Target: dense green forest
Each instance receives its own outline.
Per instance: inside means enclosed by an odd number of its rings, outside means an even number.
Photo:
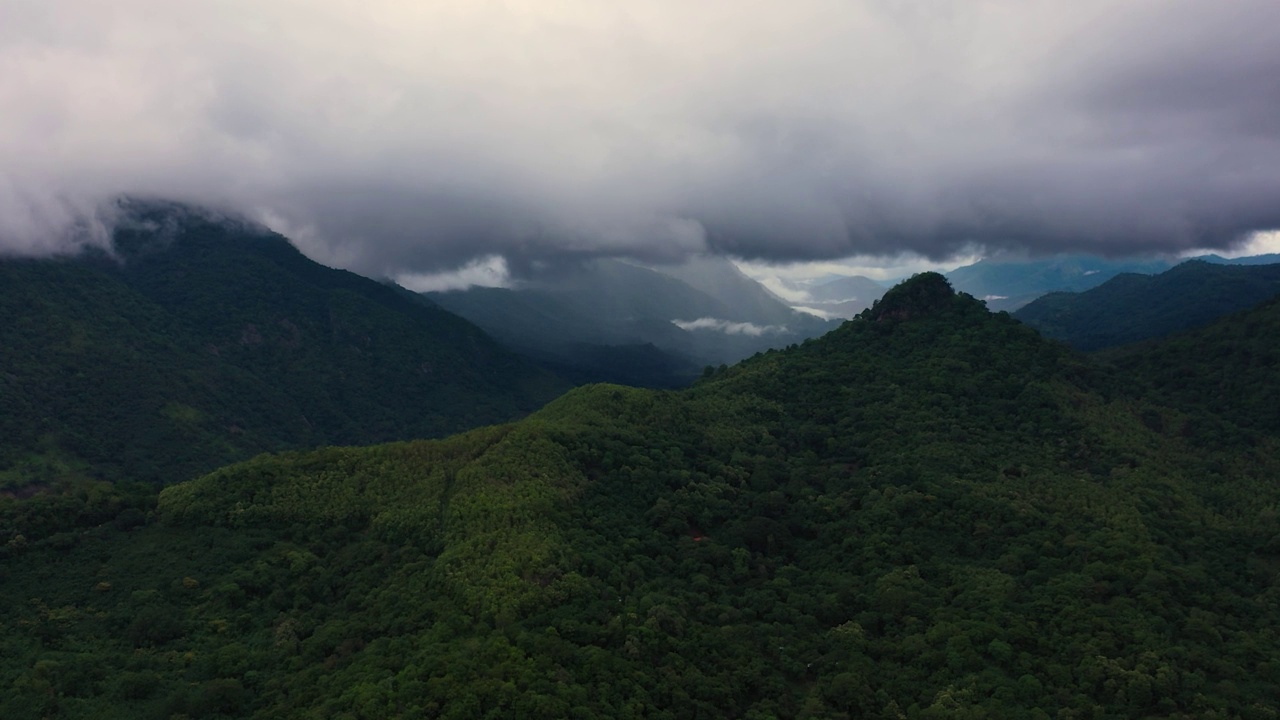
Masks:
[[[408,292],[310,261],[279,236],[243,222],[176,205],[133,202],[124,207],[127,217],[115,234],[113,250],[59,259],[0,261],[0,490],[81,477],[169,483],[184,480],[264,451],[439,436],[480,425],[510,420],[533,410],[570,387],[567,382],[498,346],[477,328]]]
[[[1280,305],[1272,304],[1203,336],[1096,362],[953,290],[931,272],[891,289],[877,304],[829,335],[714,371],[683,392],[596,385],[575,389],[522,421],[435,440],[265,455],[154,494],[137,485],[81,482],[63,493],[0,502],[0,714],[7,718],[261,717],[266,718],[708,718],[1273,718],[1280,709],[1280,452],[1274,415],[1213,400],[1222,365],[1235,363],[1274,395],[1280,363],[1235,357],[1237,335],[1276,326]]]
[[[1115,348],[1098,354],[1098,359],[1115,364],[1124,375],[1142,380],[1136,391],[1166,405],[1180,408],[1190,418],[1185,431],[1199,433],[1204,445],[1228,449],[1249,446],[1280,435],[1280,384],[1277,380],[1280,358],[1280,297],[1274,297],[1255,308],[1232,314],[1213,324],[1175,335],[1161,342],[1149,342]]]
[[[1091,351],[1162,336],[1207,324],[1222,316],[1251,307],[1280,294],[1280,264],[1240,265],[1213,264],[1202,260],[1190,260],[1157,275],[1121,274],[1094,288],[1081,292],[1056,292],[1042,296],[1013,313],[1015,318],[1032,326],[1048,337],[1059,339],[1081,350]]]

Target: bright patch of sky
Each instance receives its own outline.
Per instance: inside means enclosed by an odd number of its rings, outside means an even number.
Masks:
[[[1260,255],[1280,253],[1280,229],[1253,233],[1245,242],[1235,248],[1228,250],[1209,250],[1201,249],[1184,252],[1181,256],[1188,257],[1213,253],[1230,259]]]
[[[941,261],[931,260],[921,255],[905,254],[884,257],[868,256],[853,256],[839,260],[777,264],[773,264],[735,260],[735,264],[743,272],[788,302],[796,303],[808,300],[807,287],[817,282],[838,277],[861,276],[888,284],[926,270],[945,272],[979,261],[982,255],[970,252]],[[819,314],[814,308],[797,308],[813,314]]]

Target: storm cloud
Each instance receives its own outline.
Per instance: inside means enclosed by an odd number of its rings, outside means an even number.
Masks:
[[[77,237],[100,242],[111,219],[106,202],[121,195],[158,196],[239,209],[285,233],[318,260],[377,275],[429,274],[500,256],[513,268],[604,255],[663,262],[706,251],[766,262],[917,253],[934,259],[977,250],[1080,251],[1119,254],[1229,246],[1251,231],[1280,227],[1280,7],[1272,0],[943,2],[842,0],[554,1],[229,0],[175,3],[167,0],[5,0],[0,23],[0,246],[10,253],[51,253]]]

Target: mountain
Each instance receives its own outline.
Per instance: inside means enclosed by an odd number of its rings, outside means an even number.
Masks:
[[[1099,285],[1117,275],[1124,273],[1154,274],[1170,269],[1172,263],[1162,258],[1113,260],[1092,256],[1061,255],[1037,260],[1014,260],[984,259],[974,264],[958,268],[946,274],[956,289],[986,300],[990,309],[1013,311],[1039,296],[1056,291],[1083,291]]]
[[[1262,265],[1223,265],[1192,259],[1156,276],[1128,274],[1120,275],[1093,289],[1079,293],[1050,293],[1015,311],[1014,316],[1049,337],[1062,340],[1081,350],[1091,351],[1160,336],[1206,324],[1224,315],[1251,307],[1280,293],[1280,264]]]
[[[263,451],[438,436],[523,415],[566,389],[569,384],[497,345],[473,325],[400,289],[309,261],[282,237],[242,222],[178,205],[134,202],[125,207],[129,218],[114,235],[114,256],[99,252],[61,260],[0,260],[0,397],[0,481],[7,487],[77,475],[162,482],[184,480]]]
[[[687,268],[669,268],[662,272],[616,260],[594,260],[527,280],[516,289],[482,288],[427,294],[433,302],[470,320],[512,348],[552,363],[570,376],[596,380],[633,380],[632,384],[672,387],[689,383],[704,366],[731,363],[761,351],[801,341],[830,330],[836,324],[793,310],[727,262],[704,259]],[[615,357],[628,347],[650,347],[648,354],[657,365],[635,364],[629,376],[618,377],[618,365],[593,361],[599,354]],[[676,275],[699,278],[700,290]]]
[[[1268,717],[1280,711],[1280,518],[1280,438],[1264,423],[1247,422],[1255,436],[1228,449],[1195,428],[1235,423],[1212,406],[1155,393],[1160,346],[1123,367],[1080,355],[926,273],[890,290],[875,306],[826,336],[707,373],[693,388],[676,392],[597,385],[575,389],[524,420],[443,439],[259,457],[148,497],[106,487],[0,502],[4,582],[0,583],[0,712],[6,717],[696,717],[848,718],[853,717]],[[1221,381],[1214,367],[1250,368],[1249,382],[1280,388],[1280,363],[1234,355],[1239,333],[1272,326],[1243,315],[1234,329],[1171,352],[1181,383],[1208,398]]]

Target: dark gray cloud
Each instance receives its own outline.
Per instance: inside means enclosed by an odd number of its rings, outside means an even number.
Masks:
[[[177,4],[160,0],[7,0],[0,32],[0,249],[34,254],[66,247],[68,237],[100,238],[111,217],[93,211],[118,194],[143,194],[236,207],[281,229],[318,259],[373,274],[429,273],[500,254],[514,272],[559,260],[612,254],[664,262],[705,250],[775,261],[916,253],[935,258],[970,249],[1123,253],[1227,246],[1251,231],[1280,227],[1280,42],[1280,5],[1271,0],[1022,2],[671,0],[618,4],[581,0],[511,3],[251,0]]]

